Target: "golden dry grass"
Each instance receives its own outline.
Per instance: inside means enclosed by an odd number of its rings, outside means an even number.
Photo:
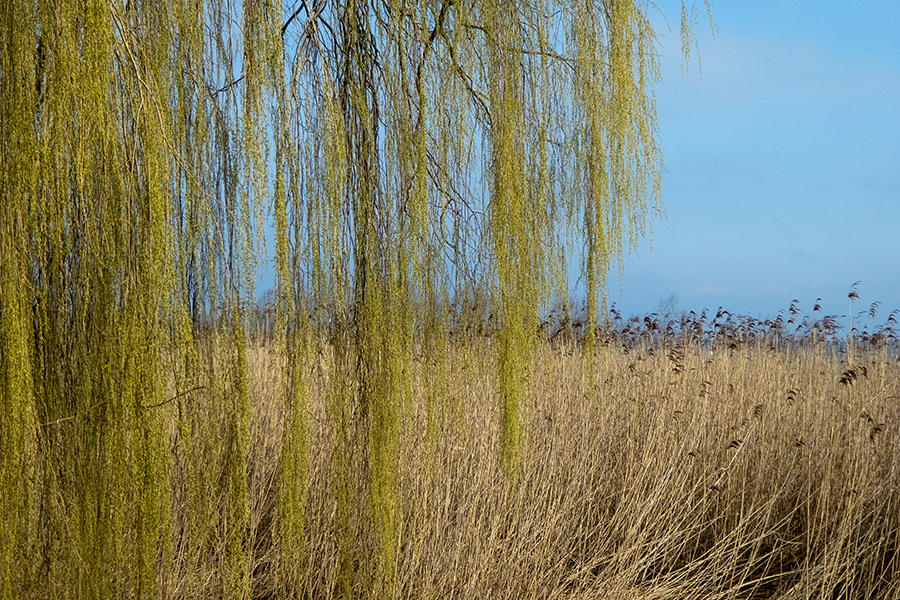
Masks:
[[[523,402],[523,465],[515,485],[505,478],[499,462],[500,411],[494,389],[494,348],[489,340],[478,338],[452,346],[444,361],[410,360],[410,384],[415,396],[405,409],[401,427],[400,522],[396,598],[900,598],[900,444],[900,362],[888,350],[860,349],[852,366],[825,344],[772,348],[762,342],[747,342],[710,353],[697,344],[608,344],[597,352],[593,383],[586,380],[584,361],[576,345],[542,343],[532,375],[532,392]],[[276,497],[282,425],[281,357],[271,344],[250,350],[251,418],[248,463],[251,511],[248,567],[255,597],[333,598],[338,557],[331,461],[333,439],[324,393],[332,370],[325,345],[309,360],[309,487],[306,554],[297,587],[283,587]],[[218,596],[222,541],[210,536],[207,549],[175,547],[178,566],[171,575],[173,597]],[[362,516],[355,526],[363,556],[372,548]],[[353,597],[368,597],[370,584],[361,576],[352,590]],[[191,516],[178,513],[187,503],[175,503],[174,523],[185,523]],[[212,470],[224,448],[210,448],[207,463]],[[437,388],[431,414],[425,398]]]

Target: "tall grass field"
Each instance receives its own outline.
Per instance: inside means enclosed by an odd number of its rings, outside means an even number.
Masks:
[[[396,490],[395,573],[388,588],[379,579],[378,533],[367,507],[368,476],[338,465],[364,465],[365,444],[343,448],[329,399],[347,374],[336,367],[334,344],[323,336],[308,339],[302,372],[308,397],[299,405],[282,397],[287,369],[284,344],[263,335],[247,338],[242,366],[233,361],[233,344],[211,332],[198,342],[198,354],[207,364],[205,380],[178,382],[182,354],[161,348],[161,361],[169,370],[169,401],[154,408],[168,441],[159,472],[171,497],[157,500],[167,508],[148,595],[166,598],[544,598],[589,599],[900,598],[900,364],[892,318],[877,332],[838,337],[833,320],[761,322],[707,314],[664,319],[655,315],[623,322],[615,312],[592,356],[584,356],[578,330],[568,319],[544,328],[521,406],[521,465],[516,477],[503,472],[500,462],[500,407],[495,388],[496,342],[489,331],[448,331],[431,350],[412,349],[402,382]],[[80,524],[59,515],[75,515],[57,484],[67,473],[42,474],[39,456],[52,436],[89,416],[39,425],[23,470],[33,478],[26,504],[30,513],[22,564],[13,565],[23,598],[69,598],[121,594],[140,570],[113,563],[102,574],[77,575],[87,564],[72,543]],[[302,405],[306,466],[286,477],[285,414]],[[244,370],[244,417],[230,395],[217,392],[236,377],[238,365]],[[123,565],[140,541],[125,527],[126,539],[117,540]],[[288,518],[282,497],[302,494],[301,513]],[[109,585],[83,582],[97,575],[108,578]]]

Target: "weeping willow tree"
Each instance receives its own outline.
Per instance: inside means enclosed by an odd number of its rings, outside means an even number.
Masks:
[[[186,537],[219,539],[230,549],[223,590],[246,589],[247,574],[242,559],[247,523],[245,451],[247,394],[243,350],[242,307],[253,294],[254,243],[266,200],[265,143],[257,124],[266,122],[261,91],[271,89],[279,53],[266,44],[281,42],[279,30],[265,31],[264,5],[244,6],[244,39],[239,38],[228,7],[185,2],[8,2],[0,15],[0,98],[2,292],[0,296],[0,387],[2,391],[2,475],[4,488],[0,596],[73,597],[154,596],[166,589],[173,544]],[[186,469],[193,488],[186,493],[200,518],[172,529],[170,475],[173,468]],[[196,435],[200,404],[226,416],[218,430]],[[224,479],[212,482],[202,466],[212,447],[222,445]],[[214,334],[233,341],[221,361],[203,354],[200,342]],[[177,414],[179,434],[171,451],[169,414]]]
[[[659,207],[661,161],[651,85],[658,79],[657,33],[650,24],[650,4],[624,0],[574,2],[352,1],[245,2],[9,0],[3,12],[0,39],[0,366],[3,526],[0,530],[0,596],[45,589],[63,597],[153,596],[166,589],[172,547],[193,540],[225,547],[223,594],[247,595],[247,391],[245,344],[266,215],[272,214],[279,336],[287,361],[279,511],[286,590],[294,585],[305,545],[307,455],[305,364],[311,342],[332,348],[336,367],[328,388],[339,555],[338,594],[350,596],[356,586],[392,595],[403,521],[395,493],[402,466],[398,430],[410,398],[409,362],[418,352],[440,353],[457,313],[486,291],[498,325],[497,381],[502,413],[501,459],[511,486],[516,481],[521,449],[519,422],[541,311],[567,289],[568,257],[580,249],[589,317],[584,355],[591,357],[607,271],[645,234],[649,218]],[[168,520],[171,502],[189,502],[193,519],[175,525]],[[682,41],[688,54],[696,9],[682,5]],[[187,489],[171,491],[170,473],[186,472]],[[212,456],[227,475],[214,481],[205,467]],[[222,419],[200,419],[199,408]]]

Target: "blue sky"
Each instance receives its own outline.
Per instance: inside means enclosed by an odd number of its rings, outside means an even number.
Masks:
[[[854,314],[880,301],[879,322],[900,305],[900,70],[900,1],[861,1],[721,0],[711,5],[718,32],[712,36],[701,1],[697,33],[703,75],[695,58],[683,73],[679,32],[679,1],[658,2],[674,30],[669,33],[662,18],[655,20],[662,33],[662,82],[655,87],[660,133],[666,168],[662,193],[668,218],[653,221],[653,234],[625,259],[623,277],[611,273],[608,298],[626,315],[656,311],[660,301],[675,293],[680,310],[725,309],[733,313],[758,317],[774,316],[797,298],[803,314],[810,314],[819,296],[825,313],[847,315],[850,286],[859,280]]]
[[[702,72],[695,51],[685,71],[681,53],[679,0],[657,0],[672,29],[658,12],[653,18],[661,37],[662,81],[655,86],[659,129],[666,167],[662,194],[668,219],[655,218],[651,235],[626,257],[621,278],[614,267],[608,283],[608,298],[624,315],[648,314],[674,293],[680,309],[697,311],[722,307],[733,314],[771,318],[798,298],[802,314],[810,314],[818,297],[826,314],[847,315],[850,286],[859,281],[853,315],[880,301],[879,322],[900,305],[900,69],[900,0],[713,0],[712,9],[718,31],[712,36],[702,0],[698,0],[697,36]],[[260,283],[260,294],[273,284],[271,270]]]

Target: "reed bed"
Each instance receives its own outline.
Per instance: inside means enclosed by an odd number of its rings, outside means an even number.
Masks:
[[[900,598],[900,445],[900,363],[890,330],[843,343],[821,323],[802,335],[783,335],[784,323],[707,323],[697,316],[667,323],[653,316],[625,323],[613,321],[592,357],[584,357],[577,332],[570,322],[539,343],[522,408],[522,466],[516,478],[507,477],[500,464],[500,410],[495,387],[496,346],[490,334],[449,336],[435,353],[410,353],[401,423],[397,573],[390,596],[398,598]],[[338,535],[334,450],[336,442],[326,398],[335,369],[328,343],[311,343],[305,373],[308,389],[308,464],[303,545],[299,554],[285,558],[278,503],[284,412],[281,380],[286,361],[276,342],[256,342],[248,348],[249,398],[246,455],[249,522],[242,558],[253,598],[372,597],[372,581],[361,575],[349,589],[338,589],[339,543],[358,545],[358,561],[372,560],[372,538],[364,508],[351,513],[349,528],[355,538]],[[173,558],[165,576],[167,595],[176,598],[223,597],[228,548],[220,509],[226,476],[215,467],[227,463],[229,447],[215,444],[228,416],[225,407],[189,405],[181,401],[168,404],[173,448],[182,448],[185,426],[204,431],[202,446],[172,461]]]

